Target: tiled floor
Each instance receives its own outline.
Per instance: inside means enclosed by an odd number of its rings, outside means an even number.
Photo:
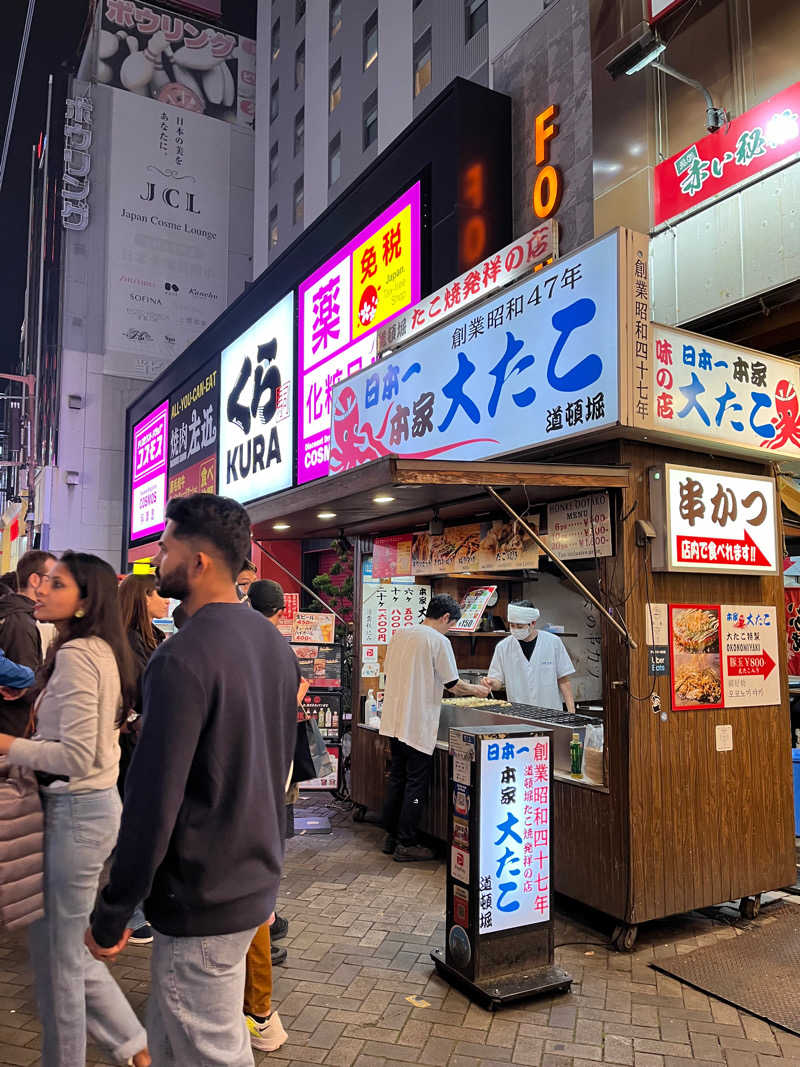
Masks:
[[[686,1061],[732,1067],[778,1067],[777,1061],[800,1064],[800,1039],[659,975],[647,963],[737,934],[734,910],[688,916],[646,927],[632,956],[608,952],[599,933],[573,919],[557,921],[556,942],[581,942],[558,949],[557,960],[575,979],[570,994],[490,1014],[474,1006],[434,975],[428,951],[443,944],[444,868],[441,864],[399,865],[379,852],[382,835],[375,826],[353,824],[348,813],[332,807],[333,834],[295,838],[288,847],[280,911],[290,919],[287,965],[276,970],[275,1002],[290,1038],[279,1052],[257,1058],[257,1063],[358,1065],[362,1067],[408,1063],[462,1067],[511,1063],[547,1067],[585,1067],[602,1061],[627,1067],[686,1067]],[[0,944],[0,1065],[38,1063],[38,1034],[23,938],[5,936]],[[148,949],[130,948],[114,970],[137,1010],[142,1009],[149,988]],[[109,1063],[95,1051],[89,1063]],[[768,907],[758,922],[770,920]]]

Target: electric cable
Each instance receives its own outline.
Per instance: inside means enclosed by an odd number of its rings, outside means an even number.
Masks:
[[[20,48],[7,125],[5,132],[2,154],[0,161],[0,192],[2,192],[5,171],[10,148],[11,139],[21,83],[30,35],[36,0],[28,0],[28,6],[21,44]]]

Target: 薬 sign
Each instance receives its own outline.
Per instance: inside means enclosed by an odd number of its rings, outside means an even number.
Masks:
[[[619,406],[618,235],[615,231],[518,286],[506,290],[498,300],[452,322],[335,387],[331,431],[330,474],[334,474],[391,454],[412,458],[483,459],[574,436],[617,423]]]
[[[417,182],[300,285],[298,292],[300,363],[298,438],[298,484],[302,484],[328,473],[332,401],[334,385],[377,359],[377,328],[420,300],[420,186]]]

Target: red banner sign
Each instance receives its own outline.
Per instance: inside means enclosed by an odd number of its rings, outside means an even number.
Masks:
[[[678,536],[676,540],[678,561],[682,563],[696,562],[717,564],[721,567],[729,566],[737,569],[745,565],[759,567],[770,567],[770,561],[756,544],[746,530],[743,539],[739,540],[712,537],[692,536]]]
[[[658,225],[722,193],[753,180],[759,174],[800,153],[800,81],[733,120],[722,129],[699,140],[656,167],[654,173],[655,193],[654,224]]]

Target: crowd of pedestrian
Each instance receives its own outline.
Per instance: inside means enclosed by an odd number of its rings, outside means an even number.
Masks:
[[[34,771],[44,817],[44,914],[27,928],[46,1067],[85,1064],[87,1034],[122,1064],[252,1065],[254,1048],[276,1050],[288,1037],[271,1005],[272,967],[286,953],[275,946],[289,925],[274,913],[283,860],[301,678],[296,657],[276,626],[284,604],[280,585],[255,581],[249,519],[241,505],[224,497],[198,494],[169,502],[153,575],[130,575],[121,582],[109,564],[89,553],[28,551],[0,582],[0,752],[10,766]],[[145,1026],[138,1020],[108,966],[130,943],[151,944],[151,988]],[[170,599],[180,602],[172,617],[180,629],[167,639],[155,623],[166,616]]]

